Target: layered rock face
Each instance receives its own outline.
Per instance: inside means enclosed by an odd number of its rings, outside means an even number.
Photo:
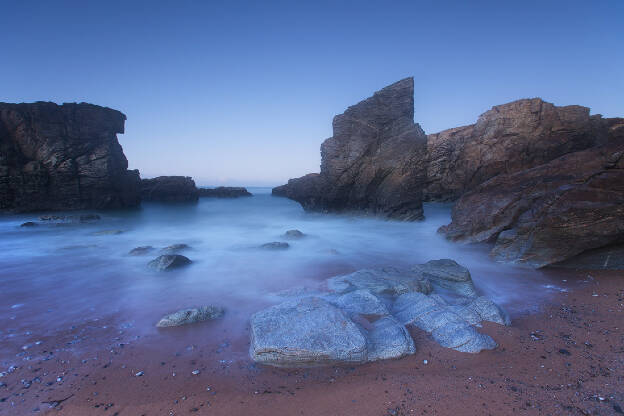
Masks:
[[[624,242],[624,140],[613,137],[611,143],[568,154],[532,169],[495,177],[462,196],[453,208],[451,224],[440,229],[450,239],[474,242],[487,241],[496,242],[491,254],[502,260],[540,267],[568,259],[587,250]]]
[[[590,108],[578,106],[557,107],[538,98],[520,100],[494,107],[480,116],[476,124],[447,130],[428,136],[427,145],[428,158],[427,169],[427,183],[424,193],[425,200],[438,201],[453,201],[460,197],[463,193],[500,174],[509,174],[538,166],[566,154],[606,143],[610,123],[599,116],[590,116]]]
[[[146,201],[169,202],[197,202],[199,195],[199,191],[191,177],[177,176],[162,176],[154,178],[141,180],[141,198]]]
[[[335,212],[356,211],[407,220],[422,219],[422,190],[425,179],[425,166],[423,162],[426,150],[426,137],[421,127],[413,122],[413,78],[406,78],[377,92],[371,97],[349,108],[342,114],[333,118],[333,136],[321,144],[321,172],[290,180],[288,184],[274,189],[273,195],[285,196],[300,202],[305,209]]]
[[[16,104],[0,103],[0,209],[19,212],[43,210],[96,209],[131,207],[140,205],[139,182],[139,172],[127,170],[128,164],[115,134],[124,132],[125,115],[115,110],[85,103],[56,105],[47,101],[28,104]]]

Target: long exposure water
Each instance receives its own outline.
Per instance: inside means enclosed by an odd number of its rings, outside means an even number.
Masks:
[[[163,314],[194,305],[220,305],[226,308],[229,324],[244,332],[251,313],[276,300],[272,293],[294,287],[318,287],[327,277],[368,267],[387,266],[406,266],[441,258],[451,258],[468,267],[479,290],[516,314],[535,307],[557,289],[545,273],[496,263],[488,258],[488,247],[450,243],[436,233],[438,227],[450,221],[450,205],[430,204],[425,207],[425,221],[408,223],[350,216],[305,213],[298,203],[284,198],[272,197],[268,188],[254,188],[254,197],[234,199],[203,198],[195,205],[144,203],[142,209],[99,213],[101,220],[90,223],[55,224],[39,221],[39,214],[0,216],[0,336],[5,346],[22,342],[21,335],[45,336],[88,320],[100,319],[114,314],[123,317],[137,334],[158,333],[154,325]],[[182,253],[194,261],[190,266],[172,272],[155,272],[145,265],[158,255],[158,249],[176,243],[186,243],[192,248]],[[291,248],[277,251],[258,248],[262,243],[287,240]],[[136,246],[149,246],[157,248],[147,256],[131,256],[127,253]],[[306,237],[289,241],[283,235],[289,229],[300,229]],[[24,221],[36,221],[40,225],[33,227],[19,227]],[[100,234],[106,230],[120,230],[119,234]]]

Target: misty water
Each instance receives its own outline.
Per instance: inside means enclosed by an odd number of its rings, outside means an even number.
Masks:
[[[424,221],[409,223],[351,216],[305,213],[298,203],[284,198],[272,197],[268,188],[250,188],[254,197],[234,199],[203,198],[195,205],[144,203],[140,210],[100,212],[101,220],[92,223],[44,224],[34,227],[19,227],[24,221],[38,221],[39,215],[6,215],[0,218],[0,323],[0,336],[5,347],[87,322],[115,316],[136,335],[161,334],[154,324],[165,314],[183,308],[198,305],[219,305],[226,309],[227,325],[244,334],[249,317],[254,311],[279,300],[273,293],[296,287],[322,287],[325,278],[363,268],[383,266],[406,266],[441,258],[451,258],[468,267],[479,290],[508,309],[513,315],[534,309],[557,290],[550,277],[543,272],[500,264],[488,259],[488,247],[450,243],[436,233],[438,227],[449,222],[451,206],[439,204],[426,204]],[[178,243],[186,243],[192,248],[182,253],[194,261],[190,266],[172,272],[155,272],[145,265],[159,254],[157,249]],[[287,241],[291,248],[281,251],[259,249],[261,244],[273,241]],[[136,246],[154,246],[156,250],[145,256],[131,256],[127,253]],[[306,234],[304,238],[289,241],[283,235],[288,229],[297,229]],[[96,235],[103,230],[120,230],[124,233],[113,235]]]

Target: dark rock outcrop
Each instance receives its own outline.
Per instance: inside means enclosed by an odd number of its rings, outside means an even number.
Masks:
[[[568,154],[535,168],[495,177],[462,196],[453,208],[451,224],[440,229],[449,239],[476,242],[486,241],[495,243],[492,253],[497,259],[540,267],[563,261],[588,250],[624,242],[624,140],[612,136],[611,142],[606,145]]]
[[[68,103],[61,105],[48,102],[37,102],[26,104],[0,103],[0,209],[20,212],[46,210],[98,209],[133,207],[140,204],[139,185],[139,174],[137,170],[128,171],[128,163],[115,134],[124,132],[125,115],[112,109],[84,103]]]
[[[253,196],[246,188],[242,187],[218,187],[214,188],[199,188],[199,197],[229,198],[248,197]]]
[[[141,179],[141,198],[145,201],[168,202],[197,202],[200,193],[196,187],[195,183],[191,177],[177,176],[161,176],[153,179]]]
[[[413,121],[414,87],[413,78],[406,78],[377,92],[371,97],[349,108],[342,114],[333,118],[333,136],[321,144],[321,172],[290,180],[286,185],[273,189],[273,195],[285,196],[300,202],[305,209],[335,212],[353,211],[385,216],[398,219],[411,220],[422,218],[422,191],[425,181],[425,167],[426,137],[420,126]]]

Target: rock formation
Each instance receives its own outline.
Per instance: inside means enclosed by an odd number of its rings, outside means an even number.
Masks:
[[[248,197],[253,195],[245,188],[243,187],[218,187],[214,188],[199,188],[199,197],[229,198]]]
[[[328,211],[352,210],[400,219],[419,219],[422,213],[421,201],[459,201],[454,208],[451,225],[441,229],[450,239],[477,242],[496,242],[493,254],[500,259],[540,267],[562,261],[585,251],[624,242],[622,226],[622,170],[617,156],[624,145],[624,119],[590,115],[589,108],[574,105],[559,107],[538,98],[520,100],[494,107],[480,116],[475,124],[447,130],[426,136],[426,149],[422,149],[422,132],[417,124],[413,124],[413,80],[405,79],[382,90],[334,119],[334,136],[321,145],[321,173],[303,176],[273,190],[274,195],[285,196],[300,202],[305,209]]]
[[[161,176],[153,179],[141,179],[141,198],[146,201],[167,202],[197,202],[200,193],[196,187],[195,183],[191,177],[177,176]]]
[[[624,242],[624,140],[615,140],[610,144],[568,154],[535,168],[495,177],[462,196],[453,209],[451,224],[440,229],[449,239],[475,242],[490,241],[495,243],[492,253],[497,259],[540,267],[565,260],[585,251]]]
[[[305,209],[335,212],[356,211],[400,219],[411,220],[423,218],[421,198],[423,185],[425,181],[425,166],[423,162],[426,149],[426,137],[421,127],[413,122],[413,78],[406,78],[377,92],[371,97],[349,108],[342,114],[333,118],[333,136],[321,144],[321,174],[311,174],[291,181],[287,184],[273,190],[274,195],[285,196],[300,202]]]
[[[19,212],[44,210],[98,209],[132,207],[140,205],[139,184],[139,172],[128,170],[128,163],[115,134],[124,132],[125,115],[118,111],[96,105],[68,103],[61,105],[48,102],[37,102],[29,104],[16,104],[0,103],[0,209]]]
[[[156,325],[158,327],[170,327],[186,325],[216,319],[222,317],[224,313],[224,309],[220,307],[210,305],[208,306],[194,307],[180,310],[166,315],[162,318],[159,321]]]
[[[589,108],[574,105],[559,107],[538,98],[520,100],[494,107],[480,116],[476,124],[447,130],[427,136],[427,183],[424,193],[425,200],[438,201],[454,201],[467,191],[500,174],[509,174],[538,166],[566,154],[606,143],[609,129],[609,120],[602,119],[600,115],[590,116]]]
[[[391,268],[361,270],[348,275],[336,276],[327,281],[328,292],[295,289],[279,296],[289,297],[286,301],[256,313],[251,319],[251,339],[250,356],[257,362],[276,366],[291,367],[332,364],[337,362],[358,363],[400,357],[415,353],[415,345],[405,326],[413,326],[427,332],[442,346],[465,352],[475,353],[496,347],[496,342],[490,337],[476,330],[483,320],[505,325],[511,324],[507,314],[490,300],[473,292],[465,296],[467,284],[474,288],[468,270],[451,260],[443,259],[415,266],[410,270]],[[427,276],[446,283],[444,292],[451,294],[448,301],[437,293]]]

